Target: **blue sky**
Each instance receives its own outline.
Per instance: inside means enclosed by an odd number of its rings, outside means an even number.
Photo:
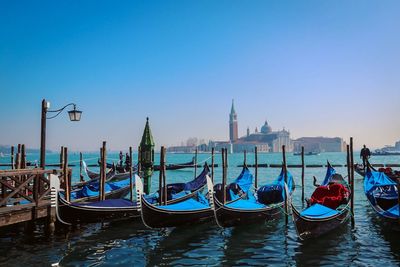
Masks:
[[[228,117],[231,101],[234,97],[239,123],[239,132],[244,136],[247,126],[253,130],[267,119],[274,129],[288,128],[293,138],[305,136],[339,136],[347,139],[353,135],[357,148],[366,142],[371,148],[391,144],[400,139],[400,126],[398,122],[400,94],[400,1],[209,1],[0,1],[0,92],[1,96],[0,117],[0,144],[26,143],[30,147],[38,147],[40,130],[40,103],[42,98],[48,99],[54,109],[74,101],[84,112],[80,123],[68,122],[66,112],[56,119],[48,121],[48,148],[56,149],[63,144],[71,149],[94,150],[101,146],[101,140],[107,140],[110,148],[119,149],[138,145],[147,115],[149,117],[157,146],[178,144],[189,137],[223,140],[228,139]]]

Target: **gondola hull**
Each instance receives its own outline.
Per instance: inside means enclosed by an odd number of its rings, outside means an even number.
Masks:
[[[241,209],[230,208],[220,202],[215,198],[216,216],[217,221],[220,226],[225,227],[229,227],[237,225],[249,224],[254,223],[258,223],[279,218],[281,216],[281,212],[284,207],[284,204],[278,204],[270,207],[268,206],[264,208],[256,209],[251,209],[247,210]]]
[[[341,226],[342,225],[346,224],[350,217],[349,208],[344,208],[339,214],[329,217],[321,219],[317,219],[301,216],[300,212],[292,205],[293,219],[297,233],[300,239],[303,240],[312,238],[316,238],[329,232]]]
[[[137,207],[136,203],[132,203],[132,207],[97,207],[89,205],[76,205],[66,202],[63,198],[59,197],[58,200],[58,213],[62,221],[72,224],[87,223],[95,223],[100,222],[120,220],[129,219],[140,218],[140,214]]]
[[[192,211],[188,210],[183,211],[181,210],[169,210],[161,209],[156,206],[152,205],[145,200],[143,195],[142,197],[141,204],[141,211],[142,219],[145,225],[151,228],[157,228],[172,227],[184,225],[204,222],[212,220],[214,216],[214,211],[210,208],[195,210]]]

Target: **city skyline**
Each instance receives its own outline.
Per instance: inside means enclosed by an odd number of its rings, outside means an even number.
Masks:
[[[0,5],[0,21],[3,26],[0,30],[0,84],[1,90],[0,145],[24,143],[29,147],[38,148],[40,139],[40,108],[42,98],[46,98],[54,109],[74,101],[83,112],[80,123],[69,123],[66,112],[56,119],[47,121],[47,148],[57,151],[60,146],[67,146],[72,150],[97,150],[105,139],[110,148],[117,150],[138,145],[148,116],[157,147],[176,144],[191,136],[212,140],[229,140],[228,117],[232,98],[238,115],[238,137],[245,135],[248,126],[252,130],[266,120],[276,129],[288,129],[294,139],[305,136],[318,136],[341,137],[346,141],[352,136],[358,149],[364,144],[374,148],[391,145],[400,139],[400,125],[395,121],[399,111],[400,27],[398,19],[399,2],[355,1],[305,1],[301,3],[285,1],[207,1],[197,2],[175,1],[123,1],[116,4],[101,1],[77,3],[45,1],[41,4],[29,1],[2,1]]]

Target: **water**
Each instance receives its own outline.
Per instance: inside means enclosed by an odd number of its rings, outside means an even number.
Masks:
[[[138,221],[128,221],[103,224],[92,224],[69,230],[60,228],[54,236],[46,236],[42,229],[38,229],[32,234],[25,234],[14,229],[1,230],[0,235],[0,264],[10,266],[40,266],[58,263],[62,266],[95,266],[99,265],[140,266],[165,266],[174,265],[178,266],[197,265],[216,266],[245,265],[308,266],[323,265],[346,266],[350,265],[389,266],[400,266],[400,232],[393,230],[380,219],[370,207],[363,193],[362,177],[355,175],[355,218],[356,224],[353,230],[349,224],[317,240],[311,240],[303,242],[298,239],[292,222],[286,227],[283,218],[268,223],[221,229],[212,222],[204,224],[158,230],[147,229]],[[306,164],[324,164],[328,158],[333,164],[345,164],[346,158],[344,153],[324,153],[319,155],[305,157]],[[314,174],[322,182],[326,168],[307,168],[306,173],[305,195],[309,196],[313,191],[312,180]],[[233,180],[240,172],[242,168],[234,167],[243,162],[243,154],[229,155],[229,179]],[[167,171],[167,182],[189,180],[193,178],[193,170]],[[273,180],[281,170],[277,168],[259,168],[259,185]],[[294,204],[301,209],[301,169],[289,169],[294,176],[297,186],[294,196]],[[278,164],[282,162],[282,154],[259,154],[259,163]],[[167,154],[167,163],[177,163],[191,161],[192,154]],[[373,158],[372,163],[400,163],[400,156],[382,157]],[[287,155],[288,164],[300,164],[300,156]],[[57,154],[48,154],[47,163],[57,163],[59,158]],[[97,154],[83,154],[90,163],[96,163]],[[79,155],[70,153],[69,163],[78,163]],[[73,168],[73,181],[79,180],[79,166]],[[217,183],[221,178],[221,168],[216,168],[215,177]],[[209,154],[199,154],[199,162],[209,158]],[[337,172],[346,176],[347,168],[336,168]],[[156,189],[158,178],[154,177],[152,181],[152,189]],[[248,164],[254,163],[253,154],[248,154]],[[116,159],[118,154],[109,154],[108,159]],[[35,160],[38,155],[28,155],[28,160]],[[216,163],[220,164],[220,155],[216,155]],[[1,157],[0,161],[4,162],[9,160]]]

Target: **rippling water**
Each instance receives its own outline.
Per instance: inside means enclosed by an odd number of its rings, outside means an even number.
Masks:
[[[318,239],[302,242],[297,237],[292,221],[286,227],[283,218],[266,223],[221,229],[214,223],[210,223],[158,230],[147,229],[138,221],[127,221],[102,224],[91,224],[71,229],[59,228],[54,236],[46,236],[39,226],[34,233],[28,234],[14,228],[0,230],[0,264],[10,266],[42,266],[57,262],[61,266],[91,266],[106,265],[147,266],[176,265],[180,266],[193,265],[220,266],[241,265],[271,265],[282,266],[295,265],[302,266],[329,265],[346,266],[350,265],[389,266],[400,266],[400,232],[393,229],[378,217],[370,207],[363,193],[362,178],[356,174],[355,189],[355,228],[351,229],[350,224]],[[305,158],[307,164],[325,163],[327,159],[336,164],[344,164],[346,160],[344,153],[326,153],[316,156],[309,156]],[[306,173],[305,196],[312,194],[312,176],[314,175],[321,181],[325,173],[325,168],[307,168]],[[167,172],[167,182],[190,180],[193,176],[192,169]],[[229,179],[233,180],[240,172],[241,168],[234,167],[244,161],[241,154],[229,155]],[[259,168],[259,185],[271,181],[279,174],[280,169],[268,168]],[[300,180],[301,169],[291,169],[297,185],[293,200],[297,207],[302,208]],[[259,154],[259,163],[281,163],[281,154]],[[168,163],[189,161],[192,155],[186,154],[167,154]],[[375,157],[372,162],[399,163],[400,157]],[[300,157],[288,155],[288,164],[300,164]],[[57,161],[58,155],[52,154],[48,156],[47,162]],[[221,168],[216,168],[216,182],[221,179]],[[346,176],[347,172],[346,168],[336,168],[337,172]],[[70,163],[78,159],[78,154],[70,154]],[[209,155],[200,153],[199,162],[207,159]],[[157,184],[157,178],[153,178],[152,184],[155,191]],[[94,159],[97,155],[85,154],[85,158]],[[78,179],[77,166],[74,170],[74,180]],[[253,162],[252,155],[248,153],[248,164]],[[219,155],[216,155],[216,163],[220,163]],[[108,158],[117,158],[115,154]],[[33,160],[36,155],[29,155]]]

